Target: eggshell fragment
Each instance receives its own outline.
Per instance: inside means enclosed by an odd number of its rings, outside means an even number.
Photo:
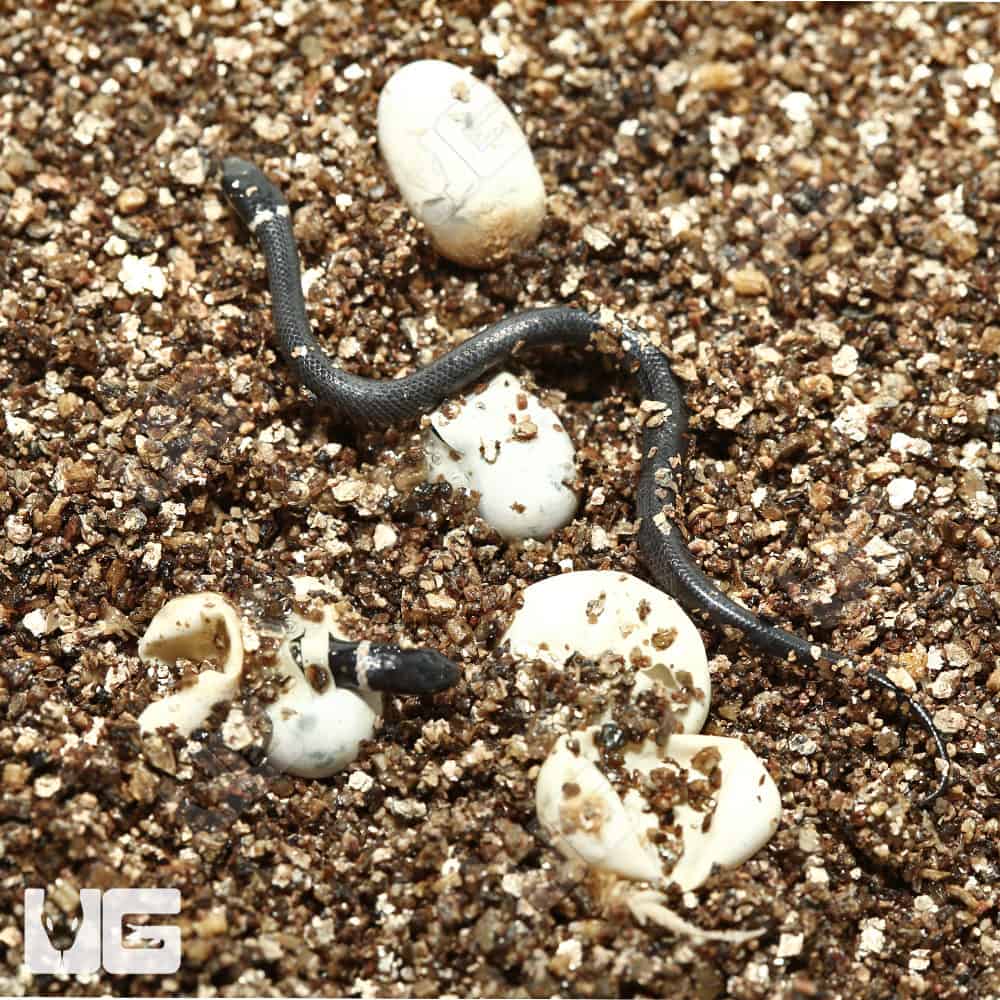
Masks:
[[[536,809],[539,820],[549,839],[565,856],[626,878],[659,883],[663,876],[663,865],[655,849],[644,836],[644,831],[627,812],[620,797],[594,762],[597,753],[590,730],[561,737],[539,772],[536,789]],[[569,748],[574,742],[581,745],[578,753]]]
[[[507,539],[544,538],[573,519],[578,499],[570,487],[576,475],[575,449],[558,416],[523,388],[515,376],[501,372],[482,391],[449,402],[430,415],[431,428],[425,433],[424,446],[431,480],[442,478],[456,487],[479,493],[479,514]]]
[[[717,753],[721,783],[716,795],[716,806],[707,830],[705,824],[706,813],[684,802],[673,807],[673,821],[682,828],[684,851],[671,872],[669,878],[686,890],[699,887],[710,875],[713,867],[730,868],[743,863],[765,846],[778,828],[782,813],[779,791],[762,761],[739,739],[701,735],[674,734],[662,752],[649,741],[624,755],[626,766],[648,774],[668,760],[688,770],[688,781],[702,778],[696,758],[701,754],[713,761]],[[626,794],[626,806],[630,796],[638,796],[633,790]]]
[[[186,737],[205,722],[216,703],[232,700],[238,690],[243,669],[244,651],[239,614],[223,595],[209,592],[180,596],[166,603],[153,619],[139,643],[138,654],[143,663],[174,670],[181,659],[199,663],[211,660],[219,669],[204,669],[191,684],[150,704],[140,715],[138,721],[141,733],[148,733],[172,724]]]
[[[710,711],[711,683],[704,646],[699,633],[679,604],[669,595],[631,575],[612,571],[581,571],[559,575],[533,584],[523,591],[523,602],[504,636],[514,657],[542,659],[560,668],[574,652],[594,660],[611,651],[627,662],[636,654],[649,664],[638,671],[633,694],[656,685],[679,696],[674,712],[686,733],[698,733]],[[688,686],[694,694],[683,698],[678,674],[689,676]]]
[[[524,135],[510,111],[489,87],[460,67],[440,60],[419,60],[402,67],[388,80],[380,96],[377,114],[379,146],[391,174],[410,210],[426,227],[437,249],[452,261],[472,267],[490,267],[531,244],[537,239],[545,212],[545,189]]]
[[[702,939],[746,941],[761,931],[702,931],[669,909],[661,889],[673,882],[685,891],[699,887],[716,867],[733,867],[748,859],[767,843],[780,822],[781,806],[778,791],[760,760],[739,740],[708,736],[674,735],[663,749],[648,741],[624,751],[625,772],[631,785],[621,796],[601,769],[599,750],[595,738],[602,727],[596,726],[561,736],[540,770],[536,790],[536,812],[549,841],[565,856],[621,878],[651,883],[651,890],[617,890],[640,923],[650,920],[679,933]],[[706,782],[712,791],[704,809],[696,809],[682,796],[673,803],[666,818],[658,816],[642,792],[641,776],[654,774],[686,781],[688,793],[718,768],[717,781]]]

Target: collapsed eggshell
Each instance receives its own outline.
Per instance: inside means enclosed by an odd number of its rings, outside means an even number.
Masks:
[[[460,67],[440,60],[419,60],[400,68],[384,86],[377,107],[378,144],[391,174],[410,210],[426,227],[436,247],[445,257],[471,267],[489,267],[533,243],[539,234],[545,211],[545,189],[524,135],[510,111],[489,87]]]
[[[212,660],[219,669],[203,669],[194,682],[150,704],[140,715],[138,721],[141,733],[148,733],[173,724],[182,735],[188,736],[205,721],[217,703],[231,700],[239,689],[244,657],[240,615],[222,594],[204,592],[175,598],[163,606],[150,623],[138,646],[139,659],[145,664],[175,670],[179,659],[200,663]]]
[[[686,890],[700,886],[710,875],[713,867],[730,868],[743,863],[765,846],[778,828],[782,813],[780,793],[762,761],[739,739],[704,735],[674,734],[662,752],[651,741],[645,741],[637,750],[625,752],[625,765],[647,775],[669,759],[689,772],[689,780],[705,777],[697,768],[695,758],[707,750],[717,752],[721,785],[715,794],[717,803],[708,829],[703,829],[706,814],[684,802],[673,807],[673,820],[682,830],[684,851],[671,872],[670,879]],[[637,792],[630,790],[626,795],[626,808],[639,809]]]
[[[479,515],[507,539],[544,538],[572,519],[578,502],[570,486],[576,475],[574,446],[557,415],[522,387],[518,379],[506,372],[495,376],[482,391],[446,403],[430,416],[431,428],[425,433],[424,446],[431,480],[442,478],[454,486],[479,493]]]
[[[307,619],[293,612],[287,617],[285,637],[278,651],[277,666],[288,679],[284,690],[266,710],[272,725],[272,735],[267,753],[268,761],[280,770],[303,777],[323,778],[341,770],[358,757],[361,741],[372,738],[382,709],[380,694],[336,687],[328,666],[329,636],[344,640],[335,603],[323,604],[320,620]],[[297,596],[304,597],[324,589],[318,581],[305,577],[293,580]],[[301,667],[293,656],[292,644],[297,638],[300,643]]]
[[[715,808],[711,813],[693,808],[684,800],[671,806],[667,838],[657,815],[638,788],[630,787],[620,796],[600,767],[600,751],[594,739],[602,727],[596,726],[561,736],[540,770],[536,788],[536,812],[549,841],[565,856],[626,879],[651,883],[653,889],[625,893],[624,898],[639,921],[651,920],[679,932],[707,939],[746,940],[760,932],[737,931],[707,932],[692,926],[667,908],[661,888],[673,882],[686,891],[702,885],[715,867],[733,867],[749,859],[768,842],[780,823],[781,805],[777,788],[761,761],[739,740],[713,736],[673,735],[664,749],[648,740],[623,752],[625,771],[646,775],[659,769],[686,770],[688,783],[705,778],[694,761],[716,760],[720,782],[714,790]]]
[[[650,664],[637,672],[634,695],[657,684],[677,697],[674,713],[686,733],[698,733],[708,715],[711,695],[711,681],[704,647],[699,632],[678,603],[667,594],[629,574],[612,571],[578,571],[542,580],[524,589],[522,606],[515,614],[502,641],[508,642],[511,654],[520,658],[542,659],[560,668],[574,652],[595,660],[610,651],[629,662],[635,652]],[[685,692],[677,674],[689,673],[692,695]]]

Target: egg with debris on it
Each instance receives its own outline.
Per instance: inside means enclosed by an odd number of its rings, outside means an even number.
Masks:
[[[442,60],[418,60],[402,67],[389,78],[379,97],[377,113],[378,144],[390,172],[411,212],[426,228],[438,252],[459,264],[479,268],[492,267],[536,242],[545,213],[545,188],[524,134],[508,108],[490,88],[465,69]]]
[[[561,574],[535,583],[523,590],[522,601],[501,641],[508,643],[511,654],[521,659],[541,659],[560,669],[574,653],[595,661],[609,653],[620,656],[623,662],[640,664],[632,691],[633,698],[646,690],[657,688],[668,697],[671,711],[684,733],[699,733],[709,711],[712,689],[706,653],[699,632],[680,605],[669,595],[632,575],[614,571],[580,571]]]
[[[166,603],[154,617],[139,642],[138,653],[141,663],[158,673],[174,676],[182,662],[215,665],[216,669],[203,669],[191,682],[152,702],[140,715],[137,723],[143,735],[173,724],[183,736],[188,736],[206,721],[216,703],[232,701],[239,689],[243,673],[244,651],[241,617],[226,597],[219,593],[203,592],[177,597]]]
[[[663,889],[674,882],[685,891],[700,887],[716,867],[735,867],[750,858],[768,842],[780,823],[781,807],[779,792],[762,762],[739,740],[720,737],[676,734],[661,748],[648,739],[637,745],[626,745],[622,754],[628,787],[620,795],[601,768],[600,725],[561,736],[538,773],[535,811],[548,840],[567,858],[581,861],[599,872],[626,880],[649,883],[647,890],[615,886],[615,895],[626,903],[637,920],[655,922],[674,931],[702,939],[747,940],[762,931],[702,931],[667,908]]]
[[[340,771],[357,758],[362,741],[373,738],[382,709],[382,699],[379,693],[335,686],[329,667],[330,638],[348,641],[342,630],[336,602],[324,603],[318,621],[290,612],[285,627],[285,636],[278,651],[276,665],[287,681],[279,697],[265,708],[273,729],[267,753],[268,762],[281,771],[308,778],[323,778]],[[294,579],[296,596],[302,598],[327,591],[321,582],[305,577]]]
[[[519,380],[508,372],[495,376],[484,389],[448,401],[431,414],[423,440],[430,480],[444,479],[454,487],[479,494],[479,515],[506,539],[545,538],[571,520],[577,508],[577,498],[571,487],[576,475],[575,449],[558,416],[533,394],[523,389]]]
[[[383,698],[377,693],[335,686],[329,667],[330,640],[344,639],[337,604],[324,583],[307,576],[292,579],[296,598],[327,597],[318,615],[307,617],[292,611],[284,622],[275,665],[284,682],[277,699],[263,708],[272,729],[266,758],[276,769],[304,777],[321,778],[340,771],[359,756],[361,741],[373,738],[381,712]],[[150,704],[139,717],[140,731],[145,734],[172,725],[186,738],[205,723],[216,704],[237,698],[243,678],[246,625],[236,608],[221,594],[206,592],[181,596],[168,602],[155,616],[139,644],[140,660],[158,673],[173,677],[184,663],[217,665],[218,669],[203,669],[191,680]]]

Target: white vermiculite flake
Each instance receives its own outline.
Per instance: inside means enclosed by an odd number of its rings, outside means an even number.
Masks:
[[[915,495],[917,485],[915,481],[906,477],[897,477],[890,481],[887,487],[888,502],[893,509],[900,510],[912,501]]]
[[[50,630],[48,622],[48,617],[44,609],[40,608],[36,608],[24,616],[22,623],[25,628],[35,636],[38,637],[45,635]]]
[[[790,121],[797,124],[809,121],[815,104],[814,100],[808,93],[801,91],[794,91],[787,94],[780,100],[779,105]]]
[[[119,268],[118,277],[126,294],[133,295],[148,292],[158,299],[162,298],[166,289],[166,275],[164,269],[156,265],[156,253],[141,257],[129,254],[124,257]]]
[[[932,451],[932,446],[928,441],[910,436],[901,432],[894,432],[890,440],[890,450],[917,457],[928,457]]]

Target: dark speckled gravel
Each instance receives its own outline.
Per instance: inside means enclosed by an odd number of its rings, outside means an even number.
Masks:
[[[994,6],[546,5],[287,3],[105,3],[8,6],[0,16],[0,854],[0,993],[767,997],[1000,996],[998,694],[1000,304],[998,300],[1000,13]],[[518,362],[552,396],[580,449],[580,518],[542,545],[508,547],[478,521],[470,501],[421,482],[414,428],[357,437],[315,412],[272,352],[261,256],[221,201],[212,162],[229,153],[255,159],[282,185],[296,214],[316,328],[353,371],[384,377],[414,367],[507,311],[556,301],[608,306],[658,331],[688,389],[696,440],[685,493],[687,524],[704,567],[750,606],[892,672],[931,706],[955,753],[956,783],[928,814],[911,806],[926,778],[928,746],[915,726],[902,736],[891,703],[799,668],[786,669],[707,629],[716,689],[708,731],[742,736],[770,763],[786,812],[771,845],[738,871],[716,875],[681,912],[706,927],[768,926],[750,946],[692,945],[635,925],[580,868],[565,863],[537,835],[532,780],[562,711],[579,722],[607,695],[592,664],[556,676],[509,662],[494,649],[520,589],[564,564],[636,571],[632,492],[639,464],[631,383],[558,351]],[[140,741],[135,720],[157,689],[136,658],[136,637],[167,598],[197,589],[225,590],[262,629],[287,606],[290,576],[330,574],[374,638],[431,644],[463,663],[466,681],[442,697],[393,703],[382,736],[347,773],[321,783],[271,775],[259,763],[260,734],[225,712],[196,739]],[[398,65],[429,56],[468,64],[518,112],[549,189],[549,215],[538,247],[491,273],[472,274],[437,258],[390,184],[373,142],[377,93]],[[54,915],[74,913],[80,887],[175,886],[181,890],[184,963],[175,977],[32,978],[21,963],[24,887],[47,886]],[[269,692],[265,656],[256,655],[254,694]]]

